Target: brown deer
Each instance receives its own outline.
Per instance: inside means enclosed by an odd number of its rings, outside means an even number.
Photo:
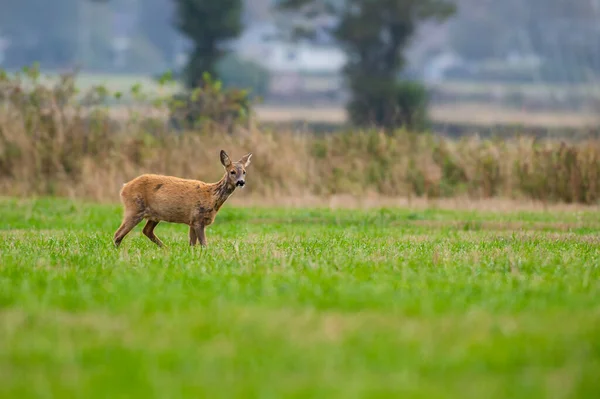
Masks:
[[[207,183],[197,180],[185,179],[169,176],[150,174],[145,174],[137,177],[125,184],[121,190],[120,195],[124,208],[124,215],[122,223],[114,235],[114,244],[117,248],[125,236],[144,219],[148,220],[142,232],[153,242],[162,248],[163,244],[154,233],[155,227],[162,221],[189,225],[189,242],[192,247],[199,241],[204,248],[207,244],[205,228],[213,223],[216,215],[221,207],[238,186],[243,188],[245,184],[246,170],[250,163],[251,153],[244,156],[237,162],[232,162],[226,152],[221,149],[220,156],[221,162],[225,169],[225,175],[217,183]]]

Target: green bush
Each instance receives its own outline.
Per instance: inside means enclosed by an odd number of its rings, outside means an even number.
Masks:
[[[257,63],[247,60],[242,59],[234,55],[228,55],[218,63],[217,68],[219,76],[223,83],[224,87],[229,88],[249,89],[249,94],[252,98],[257,97],[263,97],[267,94],[269,81],[269,75],[268,71]]]
[[[426,129],[428,124],[428,117],[427,113],[428,107],[428,94],[424,85],[418,82],[410,81],[401,81],[396,86],[396,102],[399,124],[413,131],[421,131]]]
[[[392,129],[400,127],[415,131],[423,131],[427,125],[428,94],[425,87],[421,83],[410,81],[401,81],[392,86],[385,80],[368,79],[356,81],[353,88],[354,96],[348,104],[348,110],[352,123],[358,126],[381,126],[388,129]]]
[[[203,77],[202,84],[188,92],[176,94],[169,105],[171,126],[180,129],[200,129],[214,125],[231,132],[235,126],[242,125],[246,123],[251,112],[251,99],[247,90],[232,88],[224,88],[221,81],[214,79],[206,72]]]

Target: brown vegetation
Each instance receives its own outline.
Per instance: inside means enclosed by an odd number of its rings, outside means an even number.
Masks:
[[[3,195],[57,195],[116,202],[123,183],[143,173],[155,173],[214,182],[221,174],[221,166],[213,162],[221,148],[231,148],[244,153],[253,152],[253,174],[248,180],[247,194],[255,198],[305,197],[318,198],[345,195],[362,198],[383,197],[425,198],[502,198],[586,204],[596,203],[600,195],[598,180],[600,176],[600,139],[573,142],[545,141],[525,137],[503,140],[486,140],[473,137],[451,140],[424,134],[416,134],[400,131],[390,136],[374,130],[352,131],[321,136],[283,131],[261,130],[254,127],[237,129],[233,135],[215,126],[185,132],[168,129],[164,118],[132,113],[124,123],[112,120],[106,107],[95,101],[99,91],[95,89],[83,96],[91,106],[85,107],[75,104],[76,90],[68,77],[54,87],[33,84],[31,91],[25,90],[22,82],[4,77],[0,82],[0,190]]]

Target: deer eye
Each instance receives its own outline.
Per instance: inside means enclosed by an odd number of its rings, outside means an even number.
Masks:
[[[246,173],[246,171],[243,171],[244,176]]]
[[[233,170],[229,173],[231,173],[231,175],[235,175],[237,173]]]

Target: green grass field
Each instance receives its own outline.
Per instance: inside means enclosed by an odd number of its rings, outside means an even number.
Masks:
[[[187,247],[187,226],[160,224],[155,232],[169,248],[159,249],[141,234],[141,225],[126,237],[120,250],[113,249],[111,239],[121,220],[121,207],[49,199],[31,200],[1,199],[0,204],[0,398],[132,398],[288,398],[591,398],[600,397],[600,213],[591,211],[567,213],[498,213],[465,211],[382,209],[374,211],[235,208],[226,204],[208,233],[208,249]]]

